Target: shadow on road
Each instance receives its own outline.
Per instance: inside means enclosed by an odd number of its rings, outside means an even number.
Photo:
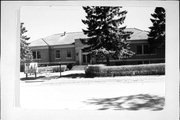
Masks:
[[[117,110],[149,110],[154,111],[163,110],[163,108],[165,103],[165,99],[166,98],[153,95],[145,94],[140,94],[136,95],[126,96],[111,98],[106,98],[94,99],[90,99],[86,101],[85,102],[85,103],[93,105],[98,105],[100,108],[97,110],[106,110],[110,109]]]

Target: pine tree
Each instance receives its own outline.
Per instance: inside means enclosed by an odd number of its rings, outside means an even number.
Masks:
[[[20,61],[24,63],[25,62],[31,62],[32,60],[32,53],[29,47],[28,48],[29,43],[26,42],[31,38],[29,36],[28,38],[25,34],[27,31],[25,27],[24,26],[23,27],[24,23],[21,23],[20,30]]]
[[[156,50],[154,49],[160,48],[165,50],[165,9],[161,7],[156,7],[154,13],[150,15],[154,18],[150,19],[153,25],[154,26],[149,27],[150,29],[150,33],[148,35],[148,40],[150,44],[150,49],[152,50]]]
[[[86,19],[81,21],[86,25],[87,25],[87,29],[85,30],[83,29],[84,34],[85,34],[90,38],[85,42],[83,42],[89,46],[84,49],[87,51],[92,55],[97,56],[104,56],[108,66],[109,64],[109,58],[111,57],[115,59],[120,59],[129,56],[133,55],[133,53],[130,49],[126,40],[130,37],[131,32],[126,32],[123,30],[127,27],[121,26],[124,22],[127,11],[123,11],[119,10],[123,7],[117,7],[99,6],[88,6],[83,8],[87,14]]]

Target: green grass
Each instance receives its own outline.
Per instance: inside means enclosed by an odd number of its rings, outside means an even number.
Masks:
[[[113,66],[97,65],[92,65],[88,66],[85,72],[87,77],[99,77],[116,76],[127,76],[144,75],[164,75],[165,73],[165,65],[164,63],[160,63],[158,64],[151,64],[137,65],[133,65],[117,66]]]

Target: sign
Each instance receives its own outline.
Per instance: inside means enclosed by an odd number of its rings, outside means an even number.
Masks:
[[[37,62],[34,62],[30,63],[25,63],[25,72],[24,70],[25,74],[32,73],[37,73],[38,71],[38,63]]]

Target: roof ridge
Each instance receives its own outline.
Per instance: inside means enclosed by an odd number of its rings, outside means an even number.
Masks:
[[[134,27],[135,28],[131,27],[129,28],[125,28],[128,29],[134,29],[147,32],[149,31],[145,30],[144,30]]]
[[[64,34],[64,32],[66,32],[65,34],[80,33],[83,33],[83,31],[78,31],[68,32],[65,31],[61,33],[58,33],[54,34],[44,37],[44,38],[55,35],[59,35]],[[149,31],[138,29],[140,28],[137,28],[133,27],[135,28],[131,27],[129,28],[124,28],[127,29],[134,29],[147,32]]]
[[[66,32],[66,34],[73,33],[83,33],[83,30],[82,32],[78,31],[79,32]]]
[[[49,47],[49,44],[43,39],[45,38],[40,38],[46,43]]]

